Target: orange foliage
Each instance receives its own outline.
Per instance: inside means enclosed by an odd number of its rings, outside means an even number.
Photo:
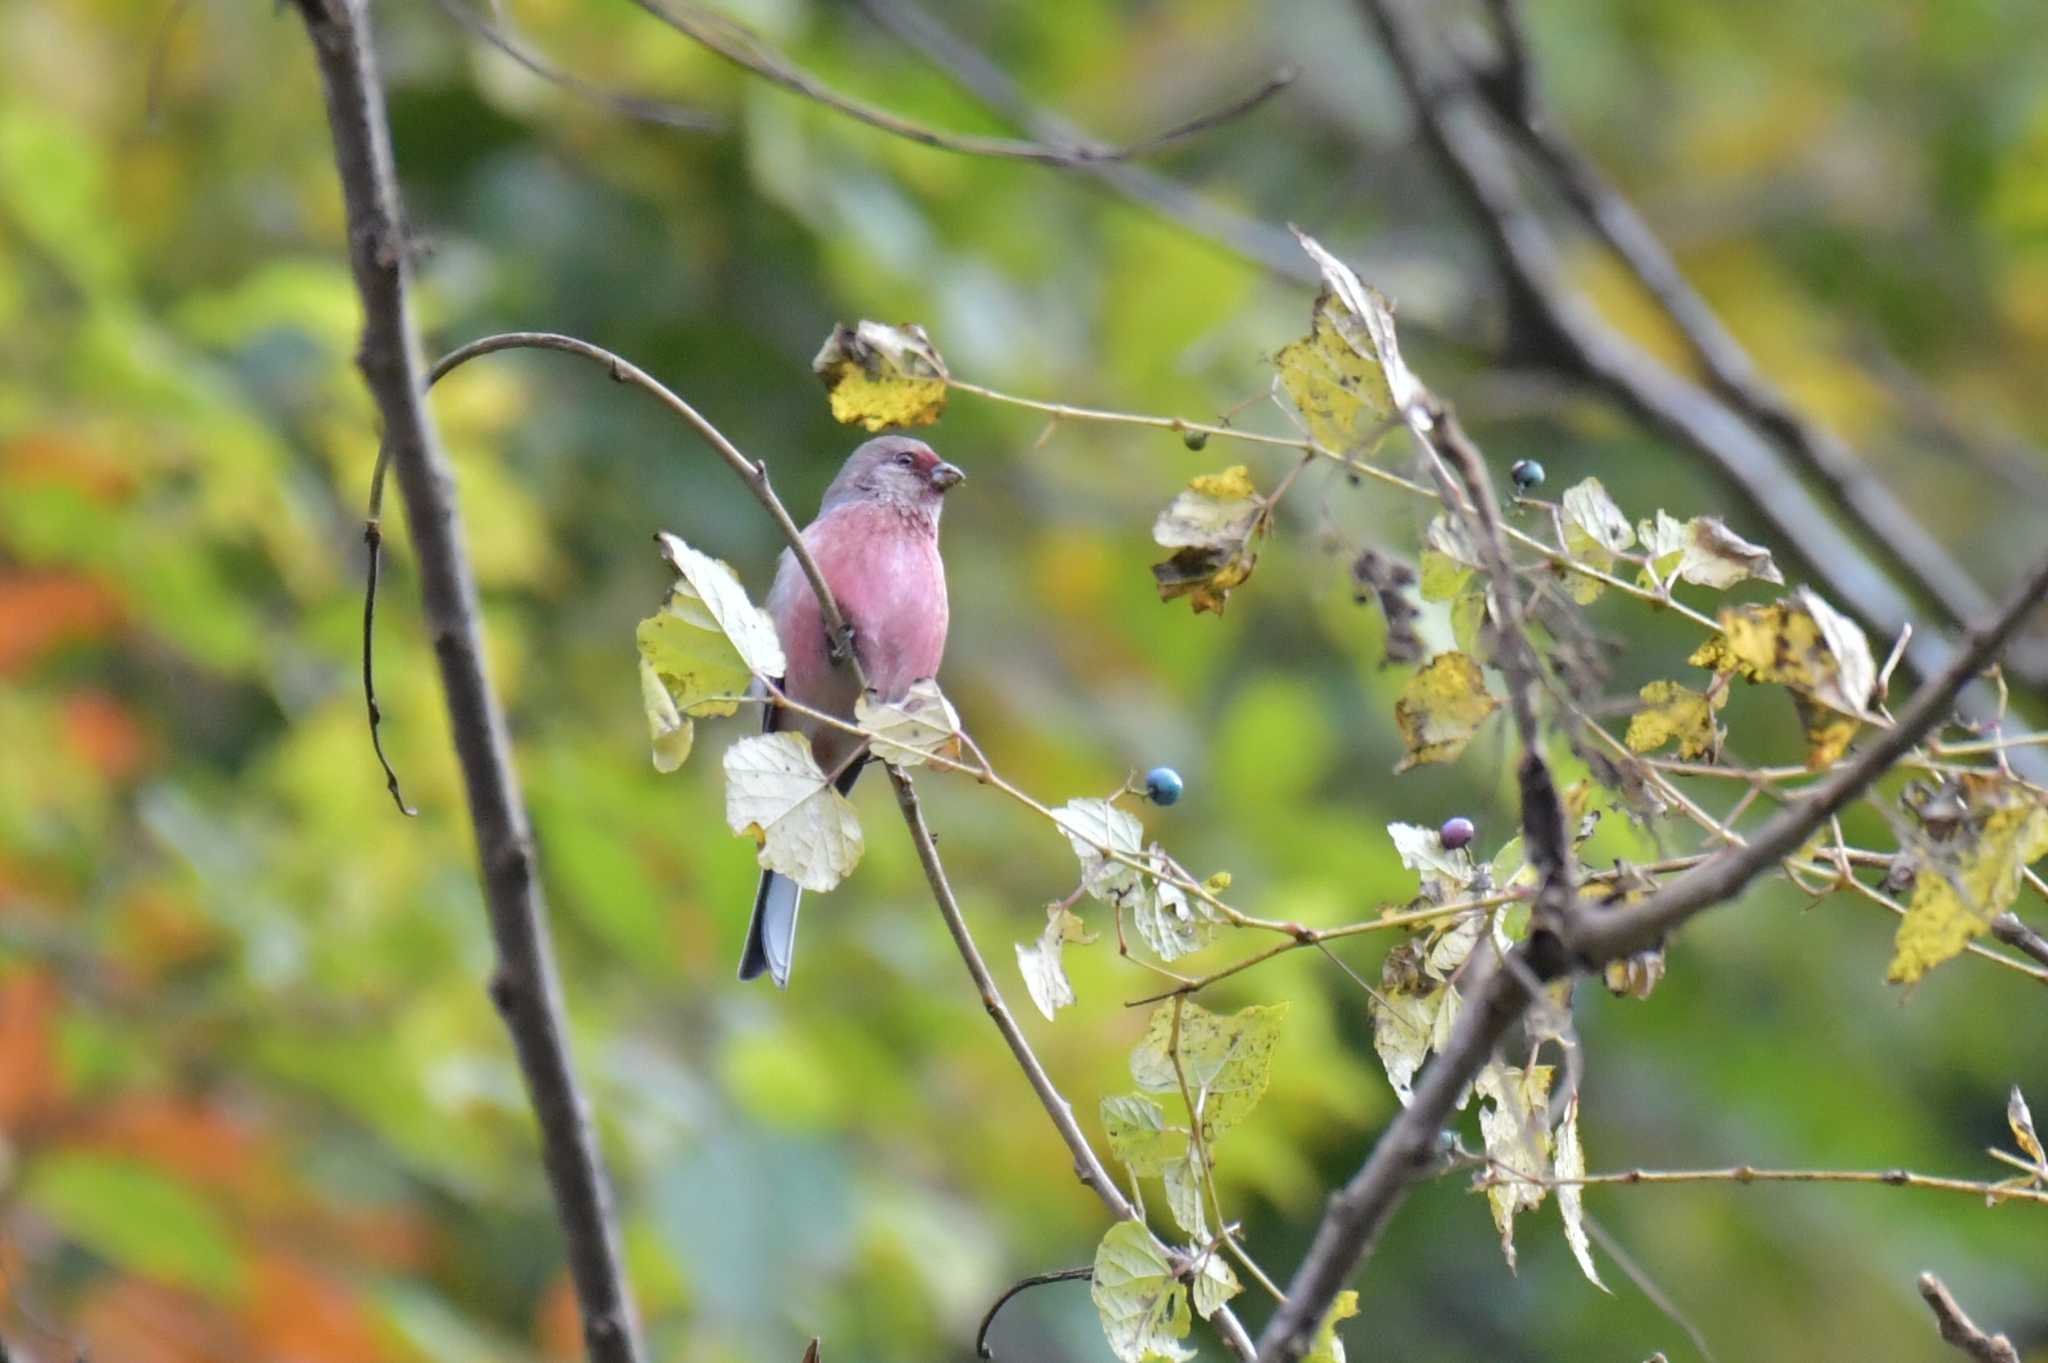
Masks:
[[[565,1269],[556,1273],[536,1305],[534,1327],[536,1341],[544,1358],[570,1363],[585,1356],[581,1315],[571,1280]]]
[[[13,973],[0,982],[0,1131],[14,1133],[55,1107],[61,1095],[55,1053],[55,1023],[60,1000],[56,983],[47,971],[36,970]]]
[[[125,782],[138,773],[151,755],[152,743],[126,707],[113,697],[99,690],[83,690],[70,694],[64,701],[63,724],[66,737],[73,749],[109,782]]]
[[[79,574],[43,574],[0,577],[0,675],[17,673],[52,648],[67,642],[100,637],[119,624],[122,613],[117,597],[95,579]]]
[[[133,1363],[217,1363],[219,1359],[249,1356],[249,1352],[230,1320],[195,1295],[134,1278],[110,1277],[89,1288],[75,1315],[76,1352],[83,1357]]]
[[[299,1363],[367,1363],[386,1354],[380,1334],[356,1293],[343,1283],[320,1272],[294,1256],[270,1250],[256,1260],[248,1301],[241,1315],[256,1356]]]

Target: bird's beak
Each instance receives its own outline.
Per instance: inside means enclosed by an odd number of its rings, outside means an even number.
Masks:
[[[944,493],[965,480],[965,474],[960,468],[948,462],[941,462],[932,469],[928,476],[931,487],[936,491]]]

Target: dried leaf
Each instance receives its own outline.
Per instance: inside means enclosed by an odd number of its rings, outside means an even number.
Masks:
[[[916,681],[902,698],[881,702],[871,690],[856,700],[855,722],[874,735],[871,746],[875,755],[896,768],[908,768],[924,764],[933,755],[957,759],[962,748],[959,717],[933,678]]]
[[[1486,689],[1480,667],[1466,654],[1453,651],[1437,655],[1408,681],[1395,705],[1395,716],[1407,753],[1394,769],[1398,774],[1417,765],[1450,762],[1459,757],[1478,728],[1499,704]]]
[[[1716,689],[1710,696],[1695,692],[1674,681],[1658,680],[1645,685],[1638,694],[1645,707],[1632,716],[1624,739],[1631,750],[1639,753],[1653,751],[1676,739],[1681,760],[1711,759],[1718,749],[1720,735],[1714,716],[1726,700],[1726,686]]]
[[[1860,726],[1876,683],[1876,667],[1862,630],[1806,587],[1774,604],[1727,607],[1720,614],[1721,635],[1702,644],[1689,659],[1692,664],[1743,676],[1753,681],[1786,685],[1794,692],[1807,733],[1809,766],[1818,769],[1840,759]]]
[[[2019,1086],[2015,1084],[2011,1089],[2007,1111],[2008,1123],[2022,1152],[2036,1163],[2034,1179],[2048,1186],[2048,1155],[2034,1125],[2033,1118]]]
[[[1152,567],[1162,601],[1188,595],[1195,612],[1221,613],[1230,591],[1249,577],[1257,559],[1252,543],[1262,531],[1265,506],[1244,466],[1238,465],[1221,472],[1197,476],[1156,519],[1153,534],[1156,543],[1176,551],[1171,558]]]
[[[1608,1291],[1597,1270],[1584,1222],[1583,1185],[1570,1181],[1585,1178],[1586,1165],[1578,1129],[1579,1099],[1574,1094],[1567,1103],[1554,1135],[1555,1149],[1552,1174],[1558,1180],[1557,1197],[1567,1242],[1584,1275],[1600,1290]]]
[[[1366,548],[1353,563],[1352,574],[1357,586],[1357,599],[1362,603],[1369,598],[1377,602],[1386,626],[1383,665],[1412,664],[1422,659],[1424,646],[1414,624],[1421,611],[1410,595],[1417,582],[1417,574],[1408,565]]]
[[[1414,1077],[1431,1050],[1439,1049],[1447,1041],[1461,1001],[1456,987],[1428,978],[1411,964],[1404,966],[1395,956],[1408,948],[1399,948],[1383,967],[1383,984],[1378,996],[1369,1000],[1368,1009],[1373,1025],[1375,1048],[1398,1100],[1405,1106],[1412,1102]]]
[[[1048,926],[1033,945],[1014,944],[1019,968],[1033,1002],[1048,1020],[1053,1020],[1058,1009],[1076,1002],[1076,997],[1063,965],[1063,948],[1066,943],[1087,944],[1095,941],[1095,936],[1087,932],[1082,919],[1068,909],[1054,904],[1049,913]]]
[[[1717,516],[1698,516],[1682,523],[1660,508],[1654,521],[1644,520],[1636,527],[1642,549],[1649,555],[1656,582],[1668,582],[1675,573],[1680,581],[1722,590],[1749,578],[1780,585],[1784,580],[1768,549],[1736,536]]]
[[[1091,1294],[1111,1350],[1122,1363],[1147,1363],[1154,1358],[1183,1363],[1195,1357],[1194,1351],[1178,1343],[1190,1330],[1187,1291],[1176,1277],[1171,1263],[1143,1224],[1128,1220],[1114,1224],[1101,1241],[1095,1258]]]
[[[1495,1181],[1487,1187],[1487,1196],[1510,1271],[1517,1265],[1512,1226],[1516,1213],[1542,1204],[1550,1163],[1550,1137],[1546,1118],[1553,1066],[1541,1065],[1522,1070],[1492,1061],[1478,1075],[1473,1089],[1481,1097],[1480,1122],[1482,1136]]]
[[[913,324],[898,327],[863,319],[856,327],[836,326],[813,361],[813,368],[827,387],[833,417],[841,423],[862,425],[868,430],[929,425],[939,420],[947,401],[947,369],[922,327]]]
[[[1933,967],[1958,954],[2017,898],[2023,868],[2048,852],[2048,805],[2018,783],[1995,774],[1971,772],[1954,778],[1966,812],[1944,841],[1930,841],[1924,850],[1927,860],[1917,871],[1912,898],[1897,931],[1888,977],[1892,982],[1914,983]]]
[[[1439,830],[1395,821],[1387,825],[1388,831],[1403,865],[1422,874],[1426,893],[1429,880],[1433,878],[1452,888],[1461,889],[1471,884],[1476,874],[1469,848],[1448,849],[1444,846]]]
[[[833,889],[857,863],[863,850],[862,832],[852,804],[828,784],[803,735],[787,731],[744,738],[725,751],[724,766],[727,779],[727,820],[734,833],[753,837],[759,846],[759,864],[789,877],[805,889],[822,892]]]

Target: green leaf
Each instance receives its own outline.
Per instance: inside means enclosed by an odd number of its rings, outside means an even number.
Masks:
[[[862,424],[867,430],[930,425],[940,418],[947,404],[947,368],[922,327],[914,325],[894,326],[863,319],[856,327],[836,326],[813,361],[813,369],[827,387],[833,417],[843,424]]]
[[[758,864],[787,876],[804,888],[822,892],[834,888],[859,861],[863,848],[862,832],[852,804],[829,784],[802,734],[785,731],[742,739],[726,750],[723,764],[727,780],[726,816],[733,833],[753,837],[759,847]]]
[[[242,1279],[244,1255],[221,1212],[190,1187],[157,1168],[132,1159],[81,1153],[56,1152],[37,1158],[30,1167],[25,1190],[26,1203],[65,1236],[126,1271],[221,1297],[237,1291]]]
[[[1204,1171],[1200,1154],[1190,1140],[1183,1155],[1168,1162],[1162,1171],[1165,1192],[1170,1211],[1181,1230],[1198,1244],[1205,1243],[1211,1238],[1204,1203]]]
[[[1081,866],[1083,888],[1094,898],[1110,903],[1112,894],[1127,889],[1139,879],[1139,872],[1133,866],[1110,857],[1104,849],[1136,856],[1142,851],[1144,827],[1135,816],[1103,799],[1074,799],[1054,812],[1053,817],[1067,835]]]
[[[1219,1253],[1210,1252],[1203,1259],[1195,1275],[1193,1286],[1193,1300],[1196,1312],[1204,1320],[1210,1319],[1216,1310],[1242,1291],[1242,1286],[1229,1264]]]
[[[1162,961],[1168,963],[1208,945],[1213,938],[1217,920],[1206,901],[1191,899],[1178,885],[1146,876],[1117,896],[1118,901],[1132,910],[1134,927],[1140,937]],[[1166,864],[1164,853],[1155,843],[1146,855],[1149,862],[1164,871]]]
[[[1131,1072],[1140,1088],[1152,1093],[1180,1092],[1172,1051],[1175,1008],[1182,1009],[1178,1041],[1180,1068],[1210,1139],[1241,1122],[1256,1105],[1269,1083],[1272,1056],[1287,1009],[1287,1004],[1252,1006],[1225,1018],[1189,1001],[1168,1001],[1154,1011],[1145,1034],[1131,1054]]]
[[[771,618],[750,601],[732,568],[695,550],[674,536],[664,533],[658,536],[664,556],[678,575],[667,604],[654,615],[642,620],[636,629],[643,700],[658,770],[673,771],[687,756],[693,743],[692,717],[731,715],[756,677],[780,678],[787,665]]]
[[[1138,1177],[1160,1176],[1169,1162],[1181,1158],[1188,1145],[1188,1128],[1166,1124],[1164,1110],[1148,1096],[1135,1094],[1106,1097],[1100,1103],[1100,1118],[1112,1153]]]
[[[1144,1224],[1126,1219],[1111,1227],[1097,1248],[1090,1291],[1111,1349],[1121,1363],[1146,1363],[1154,1358],[1183,1363],[1195,1357],[1194,1351],[1178,1343],[1191,1328],[1187,1290],[1176,1278],[1171,1264]]]
[[[1630,548],[1635,542],[1634,529],[1597,477],[1589,477],[1565,491],[1561,497],[1563,513],[1568,524],[1580,528],[1590,540],[1611,554],[1617,554]]]

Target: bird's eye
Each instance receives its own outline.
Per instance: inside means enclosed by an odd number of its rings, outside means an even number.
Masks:
[[[902,467],[909,468],[914,466],[915,460],[914,456],[908,452],[898,453],[893,462]]]

